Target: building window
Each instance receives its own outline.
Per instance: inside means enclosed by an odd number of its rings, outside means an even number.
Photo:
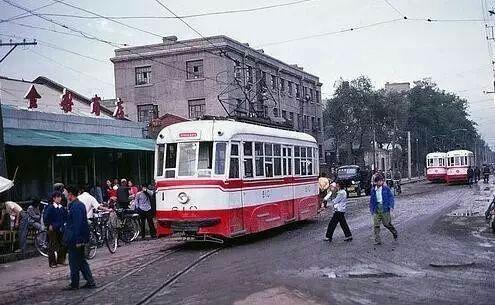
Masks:
[[[281,92],[285,92],[285,80],[281,78],[280,79],[280,90]]]
[[[300,90],[300,85],[298,84],[297,83],[295,87],[296,93],[296,98],[298,98],[298,100],[301,96],[300,97],[301,93]]]
[[[266,72],[262,71],[261,72],[261,79],[264,85],[266,85]]]
[[[287,111],[286,110],[282,110],[282,117],[285,119],[287,119]]]
[[[188,102],[189,114],[189,118],[198,118],[202,117],[205,113],[205,99],[196,99],[194,100],[189,100]]]
[[[153,119],[159,118],[158,117],[158,105],[148,104],[146,105],[137,105],[137,108],[138,122],[149,122]]]
[[[204,77],[203,70],[203,60],[193,60],[195,61],[190,61],[186,62],[187,78],[188,79],[197,79],[202,78]]]
[[[314,130],[317,128],[315,122],[315,117],[311,117],[311,128]]]
[[[315,101],[314,100],[313,89],[310,88],[309,90],[309,94],[311,102]]]
[[[288,81],[288,96],[291,97],[292,97],[292,82]]]
[[[242,70],[241,65],[239,61],[235,61],[234,72],[234,77],[237,79],[241,79],[242,77]]]
[[[279,113],[278,108],[273,108],[273,113],[274,117],[278,117],[279,115]]]
[[[249,84],[253,84],[253,68],[251,66],[247,66],[247,81]]]
[[[302,116],[299,114],[297,114],[297,126],[300,131],[302,128],[302,119],[301,121]]]
[[[146,66],[144,67],[136,67],[135,70],[135,84],[137,85],[141,85],[150,84],[151,82],[151,66]]]
[[[277,80],[275,75],[271,75],[271,88],[275,90],[277,89]]]
[[[316,101],[316,103],[319,103],[320,101],[320,95],[319,97],[320,92],[319,91],[315,91]]]
[[[322,130],[321,122],[321,118],[317,118],[317,128],[318,130]]]
[[[289,120],[292,122],[294,122],[294,112],[290,112],[289,115]]]

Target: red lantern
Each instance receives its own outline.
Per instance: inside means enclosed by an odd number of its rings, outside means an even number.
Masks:
[[[37,99],[41,98],[40,94],[39,94],[33,84],[30,88],[29,90],[26,94],[24,98],[25,100],[26,98],[29,102],[28,105],[28,109],[33,109],[38,107],[37,103]]]

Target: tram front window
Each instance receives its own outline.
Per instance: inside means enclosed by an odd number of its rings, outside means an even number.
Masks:
[[[179,143],[179,153],[178,176],[195,176],[196,172],[196,151],[198,147],[198,143]]]
[[[199,147],[198,172],[198,176],[201,177],[207,177],[211,176],[212,163],[213,151],[213,142],[200,142]]]

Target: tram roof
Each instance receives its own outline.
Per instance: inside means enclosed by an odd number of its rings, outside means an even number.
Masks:
[[[426,156],[426,158],[441,158],[446,156],[448,154],[444,152],[431,152],[433,153],[428,153]]]
[[[265,136],[276,138],[293,140],[307,142],[316,143],[315,138],[308,134],[304,133],[262,126],[229,120],[197,120],[177,123],[166,127],[160,131],[157,139],[157,143],[161,143],[198,140],[205,141],[226,141],[238,135],[243,134]]]
[[[471,151],[467,150],[452,150],[447,152],[447,156],[462,156],[474,154]]]

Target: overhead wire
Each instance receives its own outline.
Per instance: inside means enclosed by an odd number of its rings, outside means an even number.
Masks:
[[[0,19],[0,23],[7,22],[23,18],[27,17],[31,16],[30,15],[24,12],[24,13],[19,14],[6,19]],[[53,2],[36,8],[31,11],[38,11],[42,9],[53,5],[57,3],[57,1],[53,1]]]
[[[129,19],[173,19],[184,18],[182,19],[192,18],[223,15],[242,13],[253,12],[272,9],[300,4],[302,3],[316,1],[314,0],[298,0],[300,1],[295,1],[284,3],[269,5],[245,9],[229,10],[193,14],[177,16],[107,16],[107,18],[118,20]],[[46,13],[41,15],[47,16],[58,17],[63,17],[83,19],[100,19],[104,17],[92,16],[84,16],[73,14],[64,14]]]
[[[402,19],[407,19],[407,16],[402,12],[388,0],[384,0],[385,3],[395,11],[402,17],[404,18]]]
[[[13,38],[20,38],[34,40],[40,45],[50,48],[68,53],[82,57],[88,59],[103,63],[110,63],[107,61],[103,60],[86,55],[78,52],[67,49],[60,47],[55,44],[42,40],[30,37],[18,35],[13,35],[1,34],[0,32],[0,36],[8,37]]]
[[[56,64],[62,67],[70,70],[81,75],[83,75],[91,79],[98,81],[107,85],[113,88],[114,88],[115,85],[106,81],[100,79],[81,71],[73,68],[58,61],[39,52],[35,51],[31,49],[25,49],[28,51],[51,62]]]
[[[121,48],[122,46],[117,43],[103,39],[97,37],[91,34],[87,33],[75,28],[42,16],[38,14],[33,12],[29,9],[20,5],[18,5],[9,0],[2,0],[2,1],[22,10],[26,12],[31,13],[35,16],[44,20],[50,23],[52,23],[71,31],[82,34],[82,38],[84,38],[95,41],[101,42],[116,48]],[[168,67],[174,69],[187,73],[189,72],[185,69],[179,68],[173,65],[167,64],[156,60],[145,54],[143,54],[131,49],[126,49],[131,55],[135,55],[143,59],[149,60]],[[211,80],[221,84],[229,84],[218,81],[214,78],[206,76],[203,76],[203,78]]]

